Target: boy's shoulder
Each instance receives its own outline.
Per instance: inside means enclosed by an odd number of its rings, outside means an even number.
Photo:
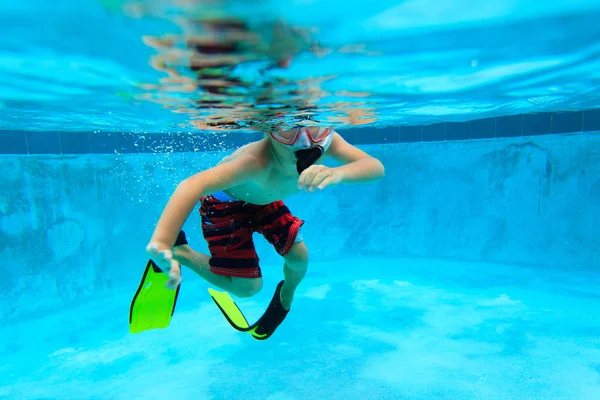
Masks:
[[[269,145],[267,141],[261,140],[259,141],[249,143],[237,149],[232,153],[221,160],[221,163],[226,162],[237,161],[241,167],[259,171],[268,169],[271,163],[272,157]]]

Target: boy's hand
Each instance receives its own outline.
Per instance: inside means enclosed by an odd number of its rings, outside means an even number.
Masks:
[[[169,275],[169,279],[166,285],[167,288],[174,289],[182,282],[180,265],[173,257],[172,250],[167,246],[163,244],[155,242],[151,242],[147,247],[146,250],[149,256],[157,265],[161,270]]]
[[[303,171],[298,180],[298,188],[314,192],[316,188],[323,189],[330,185],[339,183],[341,181],[342,177],[341,173],[335,168],[331,168],[321,165],[313,165]]]

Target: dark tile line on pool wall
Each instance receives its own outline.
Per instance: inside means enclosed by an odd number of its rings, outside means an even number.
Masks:
[[[0,131],[0,154],[98,154],[215,151],[229,150],[261,137],[261,133],[220,133],[178,134],[174,133],[160,134],[151,134],[104,132],[98,133],[76,132]],[[481,119],[462,122],[445,122],[421,126],[407,126],[376,128],[343,128],[338,131],[351,143],[359,145],[461,140],[542,135],[549,134],[600,131],[600,108],[586,111],[525,114]]]

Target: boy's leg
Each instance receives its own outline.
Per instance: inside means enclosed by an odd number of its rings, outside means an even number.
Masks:
[[[296,289],[306,274],[308,263],[308,250],[303,241],[295,243],[284,257],[284,275],[285,279],[284,284],[281,289],[281,301],[282,305],[286,310],[290,309]]]
[[[176,261],[190,269],[211,284],[236,296],[241,298],[250,297],[259,292],[262,287],[262,278],[243,278],[220,275],[211,272],[209,262],[210,256],[194,251],[187,243],[173,248],[173,254]]]
[[[284,257],[284,283],[280,290],[281,304],[285,310],[289,310],[294,296],[294,292],[306,274],[308,262],[308,250],[304,242],[300,233],[300,229],[304,222],[293,215],[283,201],[280,200],[261,207],[261,208],[254,217],[257,227],[257,232],[261,233],[274,247],[277,252]]]

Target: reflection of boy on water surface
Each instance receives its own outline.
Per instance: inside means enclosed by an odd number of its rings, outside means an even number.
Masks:
[[[183,40],[172,36],[160,38],[144,38],[147,44],[164,52],[153,57],[151,63],[155,68],[168,74],[169,78],[163,79],[164,83],[180,83],[182,91],[190,93],[197,110],[207,110],[207,114],[199,114],[190,122],[200,129],[252,129],[259,125],[261,130],[280,127],[287,117],[315,108],[312,103],[320,99],[314,87],[308,88],[307,84],[265,75],[272,68],[287,68],[295,55],[313,46],[307,33],[279,22],[261,25],[260,31],[250,29],[246,22],[235,19],[216,19],[211,20],[186,20],[181,24],[185,33],[183,37],[187,51],[175,48],[175,42]],[[260,82],[239,79],[237,69],[242,65],[250,65],[254,72],[261,76]],[[194,71],[194,79],[182,76],[175,67],[180,67]],[[172,91],[172,86],[164,89]],[[193,115],[195,110],[187,110]]]

